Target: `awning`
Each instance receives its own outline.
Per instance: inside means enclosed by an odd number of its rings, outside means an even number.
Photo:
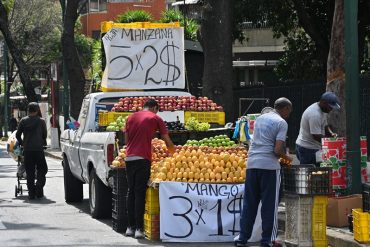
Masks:
[[[188,5],[192,4],[196,4],[201,0],[186,0],[184,1],[178,1],[174,3],[172,3],[172,6],[185,5],[183,4],[187,5],[190,4]]]

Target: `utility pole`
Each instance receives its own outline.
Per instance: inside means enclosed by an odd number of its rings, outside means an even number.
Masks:
[[[356,194],[361,193],[361,181],[360,134],[359,91],[359,79],[358,34],[358,0],[344,0],[345,38],[345,78],[346,114],[347,128],[346,126],[347,146],[347,153],[346,151],[347,159],[347,188],[351,194]]]
[[[9,115],[8,111],[9,97],[9,88],[7,80],[8,78],[8,77],[7,73],[8,69],[7,63],[8,59],[7,55],[8,57],[7,45],[5,41],[4,42],[3,50],[4,66],[4,137],[8,137],[8,131]]]
[[[63,57],[63,92],[64,96],[63,99],[64,104],[63,104],[64,124],[64,128],[66,128],[66,123],[69,118],[69,88],[68,73],[64,56]],[[64,29],[65,17],[65,9],[66,1],[64,0],[60,0],[61,7],[62,11],[63,29]]]

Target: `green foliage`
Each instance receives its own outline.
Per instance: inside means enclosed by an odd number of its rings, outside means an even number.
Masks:
[[[13,7],[14,3],[14,0],[2,0],[2,2],[7,13],[9,13]]]
[[[195,41],[197,41],[197,32],[199,28],[199,27],[198,23],[194,20],[193,19],[185,18],[184,17],[180,11],[169,9],[171,10],[163,11],[161,19],[158,21],[164,23],[176,22],[180,22],[180,25],[184,27],[184,31],[185,39]]]
[[[92,47],[92,66],[90,70],[89,71],[89,75],[91,79],[95,80],[97,87],[98,85],[98,88],[101,83],[102,76],[103,72],[101,67],[102,63],[101,44],[102,43],[98,40],[97,40],[93,42]]]
[[[61,12],[59,3],[52,1],[40,1],[16,0],[9,15],[9,27],[16,46],[22,55],[26,63],[31,69],[31,74],[33,69],[46,68],[49,64],[58,60],[61,58],[61,49],[60,40],[62,27]],[[14,64],[11,61],[10,64]]]
[[[92,49],[93,39],[90,38],[82,34],[75,34],[75,44],[79,55],[82,68],[87,68],[91,66],[92,60]]]
[[[311,17],[310,24],[316,35],[321,37],[326,41],[326,45],[329,46],[331,28],[334,6],[334,1],[327,0],[307,1],[293,1],[277,0],[273,1],[267,0],[238,0],[234,7],[234,15],[236,18],[236,22],[248,21],[255,25],[263,24],[268,27],[271,27],[274,33],[274,37],[278,38],[283,36],[285,37],[286,51],[275,71],[279,78],[283,80],[294,79],[314,79],[323,78],[326,73],[326,60],[323,61],[322,51],[323,47],[321,47],[305,32],[302,24],[299,19],[299,14],[303,11],[305,15]],[[248,38],[237,32],[236,38],[241,39]],[[241,31],[239,26],[237,31]]]
[[[182,22],[184,21],[184,17],[181,11],[172,9],[170,9],[163,12],[162,11],[161,19],[158,21],[163,23],[178,22]]]
[[[122,14],[117,16],[116,22],[121,23],[142,22],[149,22],[153,21],[153,17],[152,17],[151,13],[148,12],[143,10],[130,10]]]
[[[294,80],[324,80],[326,72],[325,68],[326,68],[322,61],[318,59],[318,55],[315,46],[314,42],[309,38],[303,30],[299,30],[294,35],[286,37],[285,44],[285,52],[278,64],[275,68],[275,72],[278,77],[283,81]]]

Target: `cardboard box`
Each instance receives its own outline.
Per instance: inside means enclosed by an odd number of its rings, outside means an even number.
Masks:
[[[327,216],[327,225],[330,226],[339,227],[343,227],[348,226],[348,219],[347,215],[351,213],[353,208],[362,208],[362,195],[357,194],[353,195],[340,197],[333,197],[328,199]]]

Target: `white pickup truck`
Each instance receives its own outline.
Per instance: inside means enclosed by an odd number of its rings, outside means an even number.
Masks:
[[[65,200],[67,203],[83,201],[83,183],[89,183],[89,200],[91,215],[95,218],[102,218],[111,216],[111,185],[109,182],[109,177],[110,165],[114,158],[115,138],[115,132],[98,132],[97,127],[97,105],[101,104],[118,102],[119,98],[126,97],[155,96],[191,96],[189,93],[173,91],[141,91],[137,92],[111,92],[93,93],[86,96],[83,101],[78,121],[80,125],[77,130],[67,129],[61,135],[61,147],[63,158]]]

